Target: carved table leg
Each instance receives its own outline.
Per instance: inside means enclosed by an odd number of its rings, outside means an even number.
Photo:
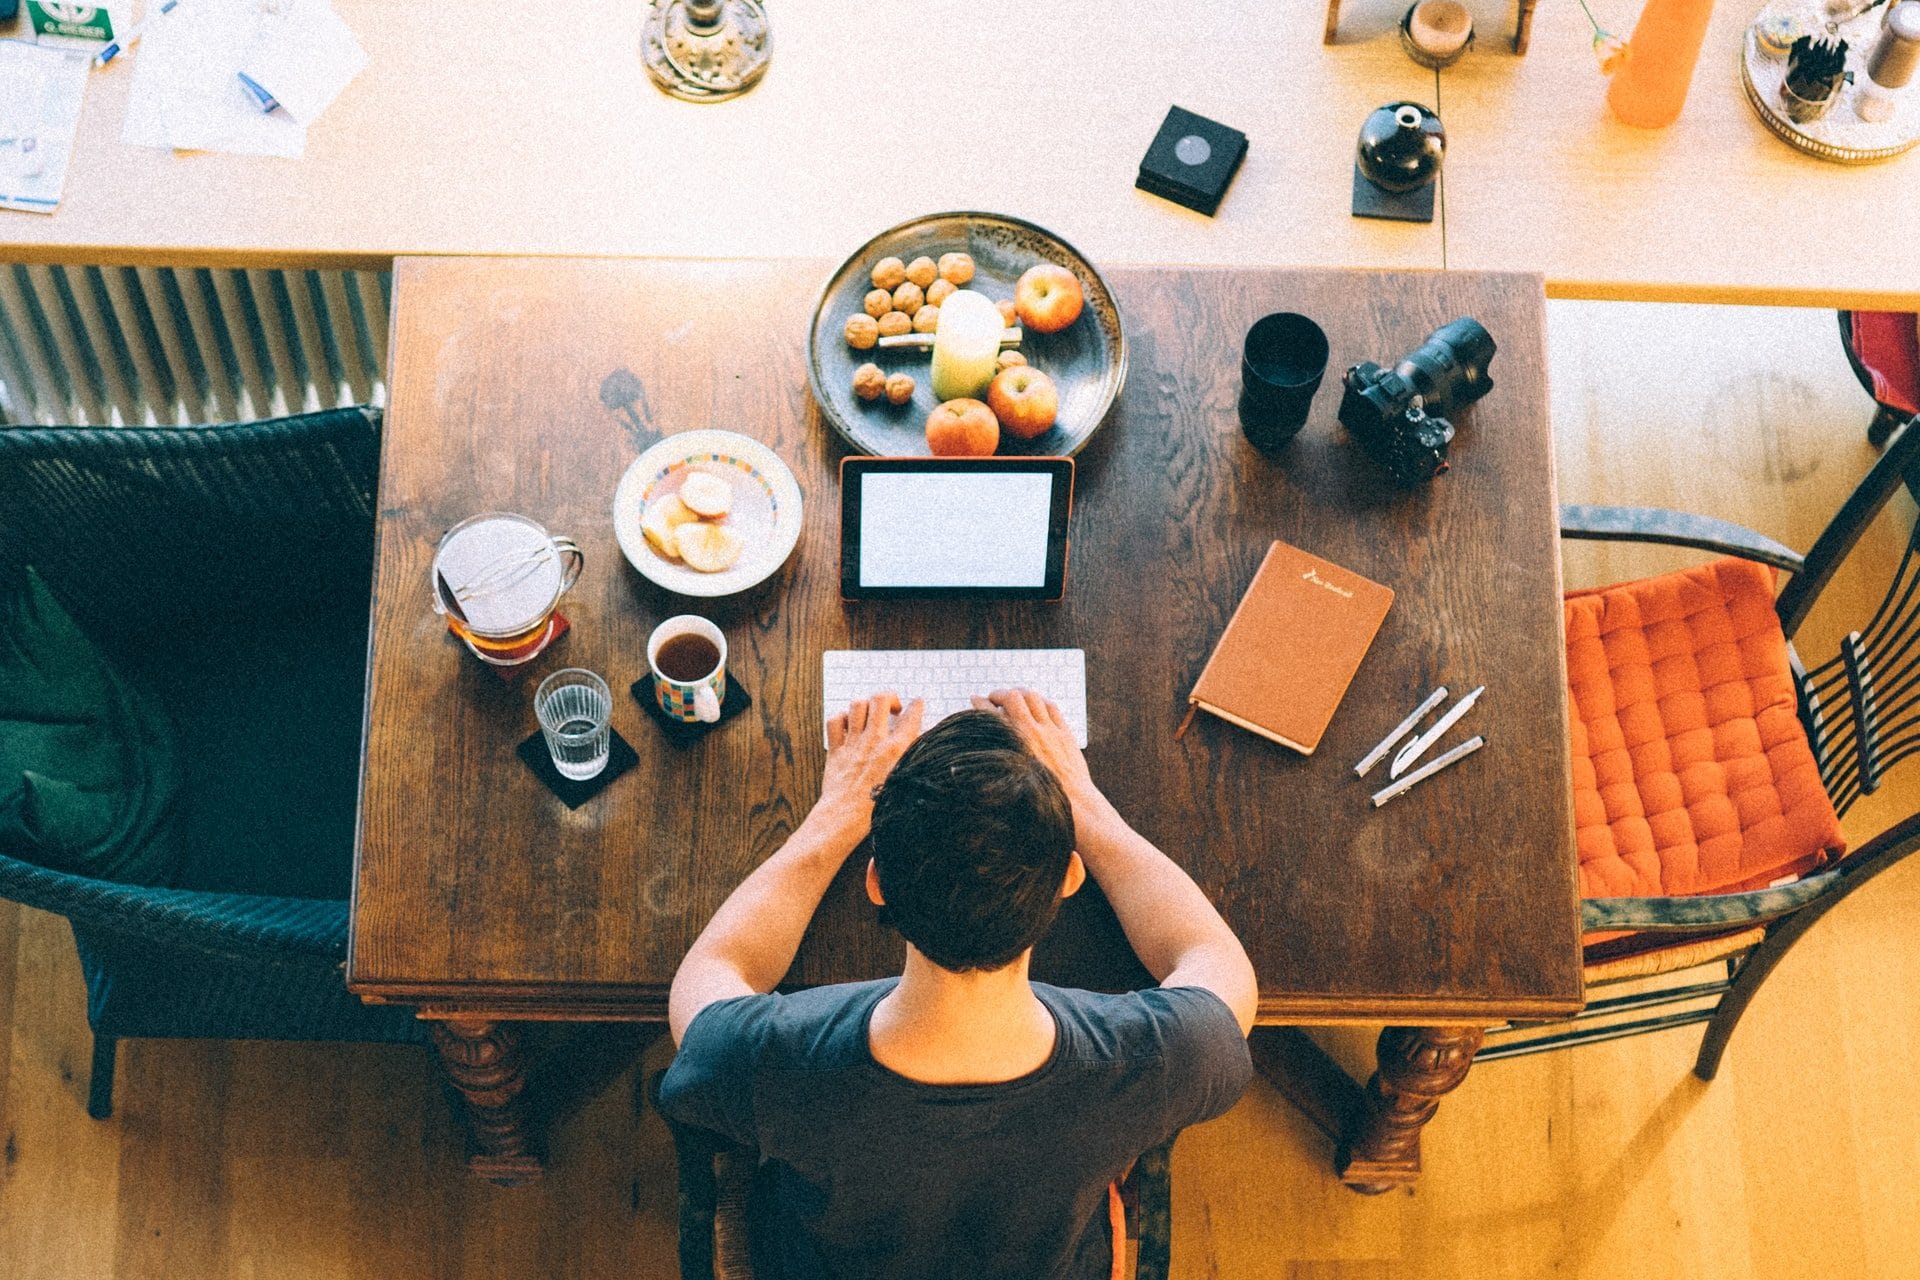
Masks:
[[[1419,1139],[1421,1129],[1436,1113],[1440,1098],[1462,1083],[1485,1033],[1479,1027],[1387,1027],[1381,1034],[1377,1048],[1378,1066],[1366,1089],[1366,1104],[1341,1148],[1337,1172],[1349,1187],[1366,1194],[1377,1194],[1416,1181],[1420,1170]]]
[[[1528,49],[1536,0],[1517,0],[1515,31],[1510,44],[1515,55],[1525,55]]]
[[[470,1171],[500,1185],[519,1186],[541,1179],[545,1165],[534,1150],[520,1095],[525,1083],[518,1033],[509,1025],[487,1021],[433,1021],[429,1023],[435,1045],[450,1078],[465,1100],[472,1145],[468,1161]]]

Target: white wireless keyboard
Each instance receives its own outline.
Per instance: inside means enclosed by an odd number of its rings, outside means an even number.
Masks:
[[[826,720],[844,711],[853,700],[890,690],[898,693],[904,703],[918,697],[927,701],[923,727],[929,727],[950,714],[972,708],[971,697],[1009,688],[1032,688],[1060,706],[1079,746],[1087,746],[1085,651],[1078,649],[982,649],[978,650],[889,650],[827,651],[823,653],[823,737]]]

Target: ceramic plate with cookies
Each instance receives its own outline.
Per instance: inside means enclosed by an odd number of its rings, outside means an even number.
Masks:
[[[1058,404],[1051,426],[1026,438],[1002,428],[995,452],[1000,455],[1070,456],[1080,450],[1105,418],[1125,382],[1126,348],[1118,310],[1104,281],[1084,256],[1056,235],[1021,219],[990,213],[958,212],[923,216],[887,230],[857,249],[827,282],[816,306],[809,334],[809,380],[824,418],[855,450],[882,456],[931,455],[926,427],[940,400],[933,392],[930,349],[865,345],[867,321],[857,321],[850,341],[848,321],[880,306],[874,268],[892,258],[903,266],[922,263],[914,278],[891,287],[913,313],[890,307],[910,325],[921,308],[953,286],[981,294],[994,303],[1013,302],[1020,279],[1038,265],[1051,263],[1071,273],[1080,286],[1082,304],[1075,320],[1052,333],[1021,324],[1020,357],[1050,380]],[[896,332],[900,322],[883,312],[871,320],[882,333]],[[939,284],[918,284],[930,265]],[[913,380],[911,392],[905,395],[901,374]],[[871,365],[863,374],[861,390],[856,390],[856,373]],[[951,270],[962,260],[969,271]]]
[[[802,527],[802,494],[790,469],[760,441],[722,429],[681,432],[657,443],[628,466],[618,486],[613,505],[614,531],[625,556],[644,577],[671,591],[693,597],[721,597],[755,586],[780,568],[796,546]]]

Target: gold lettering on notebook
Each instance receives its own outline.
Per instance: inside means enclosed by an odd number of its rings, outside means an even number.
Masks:
[[[1319,576],[1313,568],[1309,568],[1301,575],[1304,580],[1315,583],[1347,599],[1352,599],[1354,594],[1351,590],[1344,589],[1329,581]]]

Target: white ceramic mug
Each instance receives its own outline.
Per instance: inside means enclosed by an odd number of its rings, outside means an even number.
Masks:
[[[696,615],[678,615],[661,622],[652,633],[647,644],[647,657],[654,684],[656,703],[667,716],[686,722],[714,722],[718,720],[726,688],[727,644],[724,635],[714,623]],[[683,677],[663,671],[659,659],[662,648],[681,636],[697,636],[709,642],[718,654],[710,672]]]

